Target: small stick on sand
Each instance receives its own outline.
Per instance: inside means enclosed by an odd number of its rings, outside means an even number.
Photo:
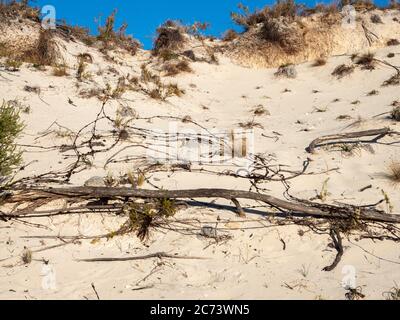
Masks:
[[[156,258],[163,259],[161,258],[178,259],[194,259],[198,260],[205,259],[207,258],[200,257],[180,256],[176,255],[172,255],[162,252],[158,252],[160,253],[148,254],[150,255],[139,256],[120,258],[103,258],[83,259],[79,259],[76,261],[83,262],[111,262],[120,261],[118,262],[129,261],[140,260]]]
[[[96,289],[94,283],[91,283],[91,285],[95,293],[98,300],[100,300],[100,298]]]
[[[359,192],[363,192],[367,190],[372,188],[374,186],[371,185],[367,185],[369,186],[366,186],[360,189]]]
[[[331,265],[324,268],[323,271],[325,271],[329,272],[335,269],[340,262],[342,257],[344,253],[344,250],[342,244],[342,239],[339,231],[333,229],[330,231],[330,235],[332,239],[336,250],[337,250],[337,254],[334,261]]]

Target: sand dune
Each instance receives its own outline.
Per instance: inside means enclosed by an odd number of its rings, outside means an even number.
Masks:
[[[54,67],[37,68],[26,62],[13,72],[0,68],[0,97],[6,101],[15,100],[24,107],[21,116],[26,126],[18,140],[26,167],[14,179],[38,177],[50,172],[40,184],[56,187],[70,168],[75,169],[64,185],[79,186],[90,183],[116,185],[121,177],[125,177],[125,185],[129,185],[129,173],[137,178],[137,189],[161,189],[224,188],[238,190],[255,190],[245,172],[256,155],[279,175],[258,183],[259,191],[283,199],[288,191],[292,197],[328,204],[349,204],[357,206],[379,203],[376,208],[388,213],[400,213],[399,185],[387,178],[388,167],[400,157],[395,135],[384,137],[380,143],[360,143],[349,149],[343,145],[318,149],[314,155],[304,150],[313,139],[325,135],[389,127],[392,131],[399,131],[399,122],[389,117],[395,101],[400,101],[399,85],[381,85],[396,73],[394,66],[400,66],[400,46],[387,46],[387,41],[394,38],[400,39],[400,24],[392,19],[400,16],[398,11],[381,12],[383,24],[367,23],[368,29],[378,37],[370,46],[359,21],[353,33],[339,32],[340,26],[310,36],[312,40],[306,50],[290,58],[278,51],[265,52],[245,50],[246,36],[238,40],[232,52],[222,41],[189,37],[181,52],[193,50],[198,61],[189,60],[191,72],[183,72],[173,77],[165,76],[162,62],[150,52],[141,49],[134,55],[117,48],[104,53],[95,45],[91,46],[56,35],[55,39],[59,54],[57,65],[62,63],[66,75],[54,76]],[[126,222],[126,216],[94,211],[82,214],[0,221],[0,299],[97,299],[92,284],[102,299],[345,299],[348,281],[368,299],[381,299],[400,281],[398,244],[394,241],[362,238],[365,233],[356,230],[343,237],[344,256],[333,272],[322,271],[337,256],[328,230],[321,233],[306,224],[311,222],[318,227],[318,221],[304,218],[294,221],[280,217],[276,209],[254,201],[241,201],[247,217],[238,217],[232,202],[219,199],[205,199],[180,208],[176,215],[150,231],[148,239],[142,243],[134,233],[110,236]],[[213,139],[217,133],[230,137],[233,130],[251,137],[245,141],[236,139],[235,158],[219,164],[218,152],[209,158],[204,153],[198,154],[198,137]],[[121,262],[84,262],[76,260],[89,258],[141,256],[157,252],[204,259],[150,259]],[[38,25],[26,27],[19,33],[10,33],[17,25],[13,24],[0,33],[0,43],[11,41],[38,38]],[[365,70],[351,54],[374,53],[373,70]],[[276,77],[277,66],[295,62],[295,78]],[[159,150],[177,133],[185,134],[167,156]],[[353,72],[339,79],[331,74],[341,64],[354,66]],[[35,209],[41,211],[68,206],[66,200],[56,200]],[[2,212],[7,213],[23,208],[23,204],[3,203]],[[309,163],[306,172],[282,184],[282,173],[286,178],[303,169],[305,161]],[[78,80],[79,54],[86,55],[84,74]],[[218,233],[215,238],[205,237],[204,231],[207,226]],[[314,67],[314,59],[326,56],[326,65]],[[28,249],[33,258],[25,265],[21,259]],[[150,98],[157,88],[166,99]],[[80,162],[76,162],[76,153],[70,145],[79,146]],[[28,188],[35,184],[35,178],[25,182]],[[367,22],[372,11],[361,17]],[[92,123],[97,118],[94,139]],[[91,155],[90,148],[102,151]],[[313,26],[319,22],[304,21]],[[1,64],[6,65],[6,58],[1,58]]]

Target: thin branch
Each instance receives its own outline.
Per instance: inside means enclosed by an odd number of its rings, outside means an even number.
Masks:
[[[176,259],[193,259],[198,260],[207,259],[202,257],[181,256],[177,255],[173,255],[162,252],[141,256],[128,257],[120,258],[103,258],[83,259],[79,259],[76,261],[83,262],[112,262],[117,261],[122,262],[127,261],[142,260],[156,258],[163,259],[161,258]]]
[[[337,230],[331,229],[330,234],[330,235],[332,239],[336,250],[337,250],[337,254],[334,261],[331,265],[324,268],[323,271],[325,271],[329,272],[335,269],[338,265],[339,264],[344,253],[344,251],[342,243],[342,239],[339,231]]]

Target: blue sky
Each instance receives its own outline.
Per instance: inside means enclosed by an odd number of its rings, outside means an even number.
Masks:
[[[114,9],[118,9],[116,26],[118,27],[124,22],[128,23],[128,28],[127,33],[131,34],[142,42],[145,48],[150,49],[155,35],[155,30],[160,24],[168,19],[179,19],[186,23],[192,23],[196,21],[203,22],[207,22],[211,24],[208,34],[219,36],[228,29],[235,27],[230,18],[230,12],[235,11],[239,2],[249,6],[251,9],[260,8],[268,4],[275,3],[275,0],[202,0],[195,1],[189,0],[94,0],[37,0],[32,3],[37,6],[52,5],[56,8],[57,15],[57,19],[65,19],[69,24],[84,26],[90,28],[92,33],[97,33],[98,20],[103,24],[106,18]],[[327,2],[332,2],[324,0],[319,1],[311,0],[298,1],[313,7],[316,3]],[[379,0],[375,3],[382,4],[386,4],[389,0]]]

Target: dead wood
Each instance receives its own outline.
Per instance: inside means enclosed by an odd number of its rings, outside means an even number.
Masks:
[[[125,199],[129,198],[152,199],[178,199],[213,198],[221,198],[229,200],[236,199],[246,199],[264,202],[272,207],[281,209],[291,214],[299,214],[322,218],[326,218],[353,219],[355,215],[360,220],[385,222],[392,223],[400,223],[400,215],[390,214],[365,206],[355,206],[345,205],[341,206],[331,205],[323,205],[311,202],[289,201],[280,199],[266,194],[244,191],[221,189],[204,189],[182,190],[149,190],[126,188],[86,187],[68,187],[70,188],[39,189],[23,190],[16,192],[5,201],[10,202],[21,202],[34,201],[46,199],[51,199],[70,198],[83,200],[98,199]],[[2,216],[4,217],[13,218],[19,217],[15,215]]]
[[[331,144],[344,143],[351,143],[353,144],[358,141],[351,140],[353,141],[341,141],[347,139],[353,139],[363,137],[370,137],[375,136],[375,138],[368,142],[372,143],[376,142],[381,139],[387,135],[392,134],[398,132],[393,131],[389,128],[383,128],[381,129],[374,129],[365,131],[353,132],[323,136],[313,140],[310,144],[306,149],[307,153],[315,153],[315,149],[322,146]]]
[[[233,197],[232,201],[235,205],[237,209],[238,213],[238,216],[241,217],[246,217],[245,213],[238,200],[234,198]]]
[[[331,265],[324,268],[323,271],[325,271],[329,272],[335,269],[338,265],[339,264],[344,253],[344,251],[342,243],[342,239],[339,231],[333,229],[330,231],[330,235],[333,241],[334,246],[337,251],[337,255],[336,255],[335,259]]]
[[[163,259],[161,258],[176,259],[193,259],[197,260],[204,259],[206,258],[199,257],[181,256],[177,255],[173,255],[162,252],[141,256],[128,257],[120,258],[103,258],[83,259],[79,259],[76,261],[83,262],[113,262],[117,261],[121,262],[128,261],[140,260],[156,258]]]
[[[374,41],[374,37],[376,41],[379,37],[376,34],[369,30],[363,22],[362,25],[363,30],[366,38],[368,42],[369,46],[371,46]]]

